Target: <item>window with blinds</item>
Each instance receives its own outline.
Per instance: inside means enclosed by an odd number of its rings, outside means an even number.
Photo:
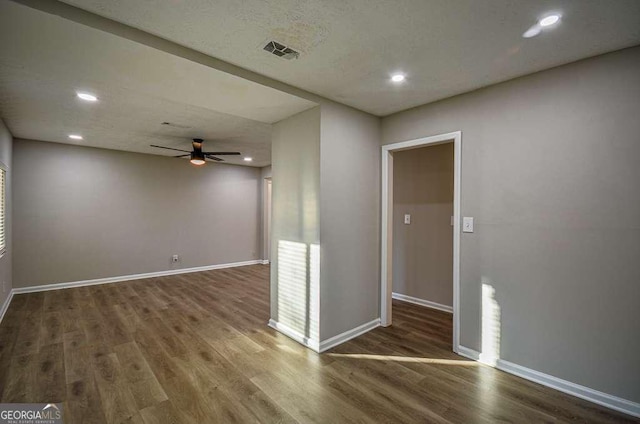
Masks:
[[[6,198],[5,194],[6,190],[6,171],[0,167],[0,254],[4,253],[6,249]]]

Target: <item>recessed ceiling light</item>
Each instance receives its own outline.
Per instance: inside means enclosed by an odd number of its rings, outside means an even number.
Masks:
[[[77,96],[81,99],[86,101],[93,102],[97,101],[98,99],[96,96],[85,92],[77,92]]]
[[[395,83],[400,83],[406,80],[406,76],[403,74],[398,73],[391,76],[391,81]]]
[[[560,15],[554,14],[542,18],[539,22],[540,26],[545,27],[547,27],[556,24],[560,19]]]
[[[531,38],[536,36],[540,34],[542,30],[542,27],[538,24],[536,24],[530,28],[525,32],[523,33],[522,37],[525,38]]]
[[[253,161],[252,160],[252,158],[250,157],[246,157],[245,156],[244,161],[249,162]]]
[[[81,135],[71,134],[68,137],[71,139],[77,140],[81,140],[84,138]]]

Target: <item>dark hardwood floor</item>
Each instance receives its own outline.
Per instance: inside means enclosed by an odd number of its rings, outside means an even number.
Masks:
[[[394,302],[394,326],[373,331],[319,356],[266,326],[269,316],[268,266],[255,266],[21,295],[15,296],[0,326],[0,390],[2,402],[64,402],[66,423],[309,423],[373,422],[377,423],[499,423],[561,422],[604,423],[638,422],[632,418],[462,358],[451,352],[451,315],[400,302]]]

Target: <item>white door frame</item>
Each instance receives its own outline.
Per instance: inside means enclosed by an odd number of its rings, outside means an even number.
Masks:
[[[461,182],[461,151],[462,135],[460,131],[416,139],[382,146],[382,183],[381,210],[382,214],[381,225],[381,290],[380,303],[381,326],[391,326],[392,307],[393,269],[393,250],[392,246],[393,232],[393,152],[449,142],[454,142],[454,199],[453,203],[454,215],[453,248],[453,349],[457,354],[459,343],[459,329],[460,313],[459,309],[460,281],[460,227],[461,223],[460,210],[461,196],[460,192]]]
[[[262,228],[263,228],[262,253],[262,264],[269,264],[271,259],[271,223],[272,201],[272,177],[265,177],[263,180],[263,191],[262,189],[263,196],[262,219],[263,223]]]

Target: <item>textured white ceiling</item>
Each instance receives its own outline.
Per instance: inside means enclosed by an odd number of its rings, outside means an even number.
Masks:
[[[70,4],[143,30],[253,71],[378,115],[384,115],[583,58],[640,44],[640,0],[383,0],[154,0],[64,0]],[[562,24],[526,41],[520,36],[540,17],[550,11],[562,12]],[[299,50],[302,54],[297,61],[287,61],[265,53],[261,47],[272,38]],[[401,87],[388,82],[389,74],[396,71],[406,72],[408,79]]]
[[[204,138],[206,150],[237,150],[255,159],[249,166],[264,166],[270,164],[270,124],[313,106],[312,102],[266,87],[122,38],[14,3],[5,1],[0,3],[0,114],[15,137],[164,155],[172,155],[169,151],[151,148],[149,143],[189,149],[191,138]],[[96,93],[100,99],[98,103],[85,103],[75,97],[76,89]],[[247,165],[241,157],[227,157],[226,162]],[[68,140],[69,133],[83,134],[84,141]],[[165,121],[178,124],[180,128],[160,125]]]

